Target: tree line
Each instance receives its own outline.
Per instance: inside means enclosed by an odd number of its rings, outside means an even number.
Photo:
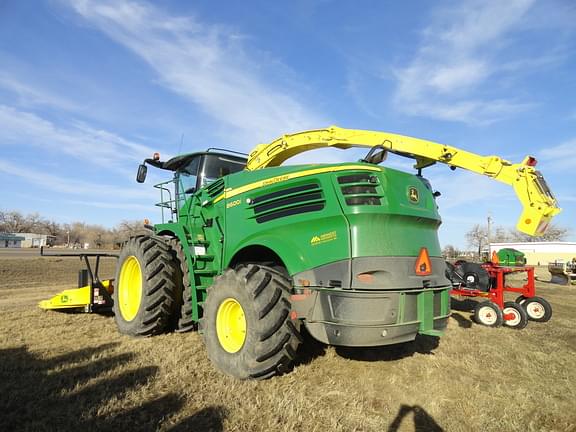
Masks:
[[[82,247],[86,242],[93,248],[111,248],[119,246],[125,239],[143,230],[143,222],[125,220],[112,228],[107,228],[100,225],[88,224],[83,222],[61,223],[42,217],[39,213],[23,214],[18,211],[6,211],[0,210],[0,233],[32,233],[49,235],[49,244],[56,246]]]
[[[17,211],[0,211],[0,233],[32,233],[49,235],[53,245],[60,246],[73,246],[89,243],[90,247],[101,248],[109,248],[117,246],[130,236],[143,231],[143,222],[124,220],[111,229],[99,225],[87,224],[83,222],[60,223],[44,218],[37,213],[23,214]],[[547,241],[562,241],[566,239],[569,233],[569,229],[551,224],[544,235],[540,237],[533,237],[519,232],[514,229],[507,229],[503,227],[496,227],[489,237],[487,227],[476,223],[466,234],[466,239],[469,247],[480,256],[483,250],[487,248],[490,242],[524,242]],[[451,245],[446,245],[443,251],[444,256],[448,258],[456,258],[466,253]]]
[[[476,224],[466,234],[467,244],[477,256],[481,256],[482,252],[487,249],[490,243],[523,242],[565,241],[570,232],[568,228],[561,227],[553,224],[550,224],[545,234],[538,237],[534,237],[520,232],[512,228],[496,227],[494,231],[489,234],[487,226]],[[452,245],[446,245],[443,250],[443,255],[448,258],[458,258],[466,252],[459,250]]]

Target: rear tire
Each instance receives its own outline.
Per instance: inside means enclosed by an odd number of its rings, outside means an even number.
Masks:
[[[179,312],[176,320],[175,329],[176,332],[182,333],[198,329],[197,328],[197,324],[192,317],[193,308],[192,301],[192,290],[190,272],[183,249],[178,239],[174,239],[172,242],[172,246],[176,253],[182,279],[182,295],[178,303]]]
[[[479,324],[490,327],[498,327],[502,325],[503,321],[503,316],[502,312],[498,306],[494,303],[490,301],[483,301],[485,302],[478,303],[474,311],[474,320]]]
[[[533,297],[528,299],[522,304],[525,309],[529,320],[540,322],[546,322],[550,320],[552,315],[552,308],[550,304],[544,299],[540,297]]]
[[[522,295],[518,297],[515,300],[515,302],[521,305],[525,304],[524,303],[527,299],[528,298]]]
[[[161,239],[148,236],[138,236],[129,239],[122,249],[119,258],[116,273],[116,285],[114,293],[114,316],[119,332],[125,334],[133,336],[150,336],[160,334],[169,328],[170,321],[173,316],[177,298],[181,289],[177,276],[178,270],[173,249]]]
[[[291,306],[289,298],[292,283],[286,276],[271,267],[249,264],[226,270],[223,274],[215,278],[213,285],[208,289],[208,295],[204,307],[204,316],[200,322],[209,358],[222,372],[240,379],[264,379],[289,371],[296,356],[296,349],[303,339],[299,332],[300,322],[290,318]]]
[[[515,302],[505,302],[504,307],[502,311],[504,315],[513,315],[513,319],[504,320],[503,325],[519,330],[525,328],[528,323],[528,317],[526,312],[522,305]]]

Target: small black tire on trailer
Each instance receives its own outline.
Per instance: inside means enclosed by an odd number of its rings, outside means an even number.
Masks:
[[[285,275],[270,267],[252,264],[226,270],[222,275],[215,278],[213,285],[208,290],[208,295],[204,305],[204,315],[201,321],[201,328],[209,358],[222,372],[240,379],[265,379],[288,371],[295,359],[297,347],[303,340],[299,332],[300,322],[292,319],[290,298],[291,282]]]
[[[455,272],[457,272],[467,289],[475,289],[486,292],[490,290],[490,277],[488,271],[479,264],[470,262],[463,262],[455,266]]]
[[[533,297],[528,299],[522,304],[525,309],[529,320],[537,322],[546,322],[550,320],[552,316],[552,308],[550,304],[543,298],[539,297]]]
[[[490,327],[498,327],[502,325],[503,321],[503,316],[502,312],[498,306],[494,303],[490,301],[484,301],[477,304],[474,310],[474,320],[479,324]]]
[[[522,295],[518,297],[515,300],[515,302],[521,305],[527,300],[527,297],[526,297]]]
[[[148,236],[138,236],[129,239],[123,247],[120,254],[116,271],[116,284],[114,292],[114,316],[119,332],[125,334],[133,336],[150,336],[159,334],[169,329],[174,313],[176,301],[180,294],[181,286],[178,267],[175,259],[175,253],[166,242],[159,238]]]
[[[526,312],[522,305],[515,302],[508,301],[504,303],[504,307],[502,311],[504,319],[503,325],[519,330],[525,328],[528,323],[528,317]],[[506,320],[506,316],[510,316],[510,318]]]

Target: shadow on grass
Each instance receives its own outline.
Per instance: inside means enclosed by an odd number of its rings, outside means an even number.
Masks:
[[[218,407],[209,407],[203,409],[172,427],[167,430],[171,432],[183,432],[202,431],[219,432],[223,431],[223,420],[226,418],[227,414],[226,410],[222,407],[216,406]]]
[[[477,301],[470,299],[459,300],[452,297],[451,302],[451,309],[454,310],[464,312],[473,312],[474,309],[478,303]]]
[[[411,413],[413,413],[414,429],[415,431],[438,432],[443,432],[443,428],[421,407],[417,405],[411,406],[402,404],[400,408],[398,414],[388,428],[388,432],[397,432],[402,424],[405,417]]]
[[[130,390],[143,386],[156,375],[158,368],[153,366],[118,371],[114,370],[130,363],[136,357],[130,353],[114,355],[107,352],[118,344],[106,344],[101,346],[79,350],[59,356],[46,359],[28,351],[26,346],[0,350],[0,430],[68,431],[89,430],[130,430],[135,428],[141,430],[156,430],[166,418],[182,408],[184,400],[175,394],[171,393],[128,409],[122,408],[126,395]],[[175,430],[182,425],[198,425],[198,430],[222,430],[223,411],[219,408],[207,408],[174,426]],[[117,402],[118,408],[110,407],[110,402]]]
[[[305,326],[302,325],[300,329],[300,333],[303,338],[303,342],[300,346],[298,350],[298,354],[294,366],[310,364],[312,362],[317,358],[325,355],[327,346],[313,338],[306,329]]]
[[[336,347],[336,353],[341,356],[348,359],[368,362],[377,361],[392,361],[401,359],[412,356],[417,353],[421,354],[434,355],[433,350],[439,346],[439,338],[434,336],[421,335],[417,335],[415,341],[398,344],[376,347],[361,348],[355,347]]]
[[[451,298],[451,308],[452,312],[451,317],[458,323],[459,327],[466,329],[470,329],[473,325],[472,316],[467,317],[463,314],[457,312],[467,312],[473,314],[475,309],[478,304],[478,301],[467,298],[462,300]]]

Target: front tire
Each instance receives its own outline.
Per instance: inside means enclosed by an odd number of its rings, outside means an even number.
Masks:
[[[200,322],[209,358],[222,372],[240,379],[263,379],[289,371],[295,357],[297,348],[302,340],[299,330],[300,322],[290,318],[291,306],[289,299],[290,291],[290,281],[285,275],[270,267],[251,264],[235,269],[229,269],[215,279],[213,284],[208,290],[208,295],[204,307],[204,316]]]
[[[550,304],[543,298],[539,297],[533,297],[529,298],[522,304],[526,311],[528,316],[528,319],[537,322],[546,322],[550,320],[552,315],[552,308]]]
[[[528,317],[526,312],[522,305],[515,302],[505,302],[504,307],[502,311],[504,316],[508,315],[510,317],[504,320],[504,325],[518,330],[522,329],[526,327],[528,323]]]
[[[483,301],[485,302],[478,303],[476,307],[475,306],[474,317],[475,321],[479,324],[490,327],[498,327],[502,325],[503,321],[503,316],[502,312],[498,306],[494,303],[490,301]]]
[[[168,329],[174,313],[175,305],[181,289],[174,251],[161,239],[148,236],[138,236],[129,239],[120,253],[116,273],[116,285],[114,293],[114,316],[119,332],[125,334],[133,336],[150,336],[160,334]]]

